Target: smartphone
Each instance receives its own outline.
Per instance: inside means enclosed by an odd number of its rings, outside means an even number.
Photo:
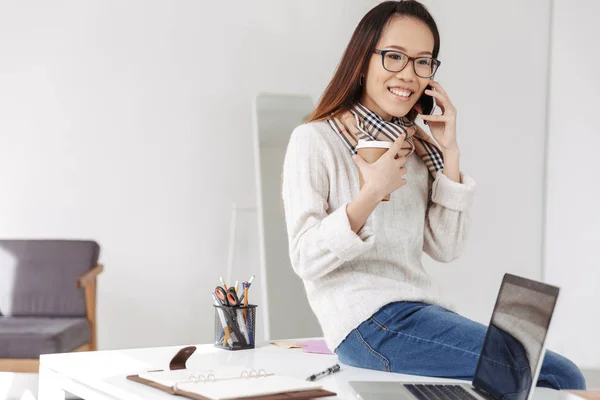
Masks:
[[[436,105],[435,98],[424,93],[423,93],[418,102],[421,106],[424,115],[432,115],[436,107]],[[433,89],[432,87],[428,85],[426,89],[430,90],[434,90]]]

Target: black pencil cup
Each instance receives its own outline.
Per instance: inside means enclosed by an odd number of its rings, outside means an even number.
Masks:
[[[218,305],[214,305],[215,309],[215,341],[214,345],[216,347],[228,350],[236,350],[251,349],[255,347],[256,305],[251,305],[235,307]]]

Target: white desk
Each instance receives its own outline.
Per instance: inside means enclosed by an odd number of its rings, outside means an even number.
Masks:
[[[125,379],[126,375],[152,369],[168,369],[168,362],[183,346],[122,350],[42,355],[40,361],[39,386],[39,400],[64,400],[66,391],[88,400],[173,400],[173,396],[159,390]],[[229,351],[217,349],[211,344],[197,345],[197,349],[187,362],[187,369],[199,369],[214,368],[226,365],[234,365],[257,369],[261,368],[274,373],[298,377],[304,379],[311,374],[324,370],[337,362],[337,356],[303,353],[302,349],[284,349],[268,344],[262,345],[253,350]],[[353,399],[352,394],[347,382],[351,380],[418,381],[432,381],[428,378],[360,369],[342,365],[341,371],[319,380],[325,389],[335,392],[339,395],[325,399]]]

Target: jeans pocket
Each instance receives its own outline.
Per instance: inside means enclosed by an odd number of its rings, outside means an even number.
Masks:
[[[354,329],[338,347],[336,351],[340,361],[344,364],[361,368],[378,370],[390,372],[390,361],[384,356],[371,347],[364,338],[358,329]]]
[[[431,305],[418,302],[410,302],[403,301],[399,302],[391,303],[381,309],[371,317],[371,321],[377,325],[380,329],[398,333],[411,333],[414,328],[419,322]]]

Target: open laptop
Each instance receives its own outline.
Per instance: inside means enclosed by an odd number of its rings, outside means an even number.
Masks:
[[[500,288],[473,379],[471,384],[453,384],[416,382],[412,383],[396,382],[353,381],[349,383],[357,398],[361,400],[385,400],[389,399],[402,400],[452,400],[456,399],[497,400],[501,399],[522,400],[541,399],[548,400],[568,398],[561,392],[545,388],[536,388],[534,397],[534,390],[540,371],[545,352],[545,341],[559,293],[559,288],[510,274],[505,274]]]

